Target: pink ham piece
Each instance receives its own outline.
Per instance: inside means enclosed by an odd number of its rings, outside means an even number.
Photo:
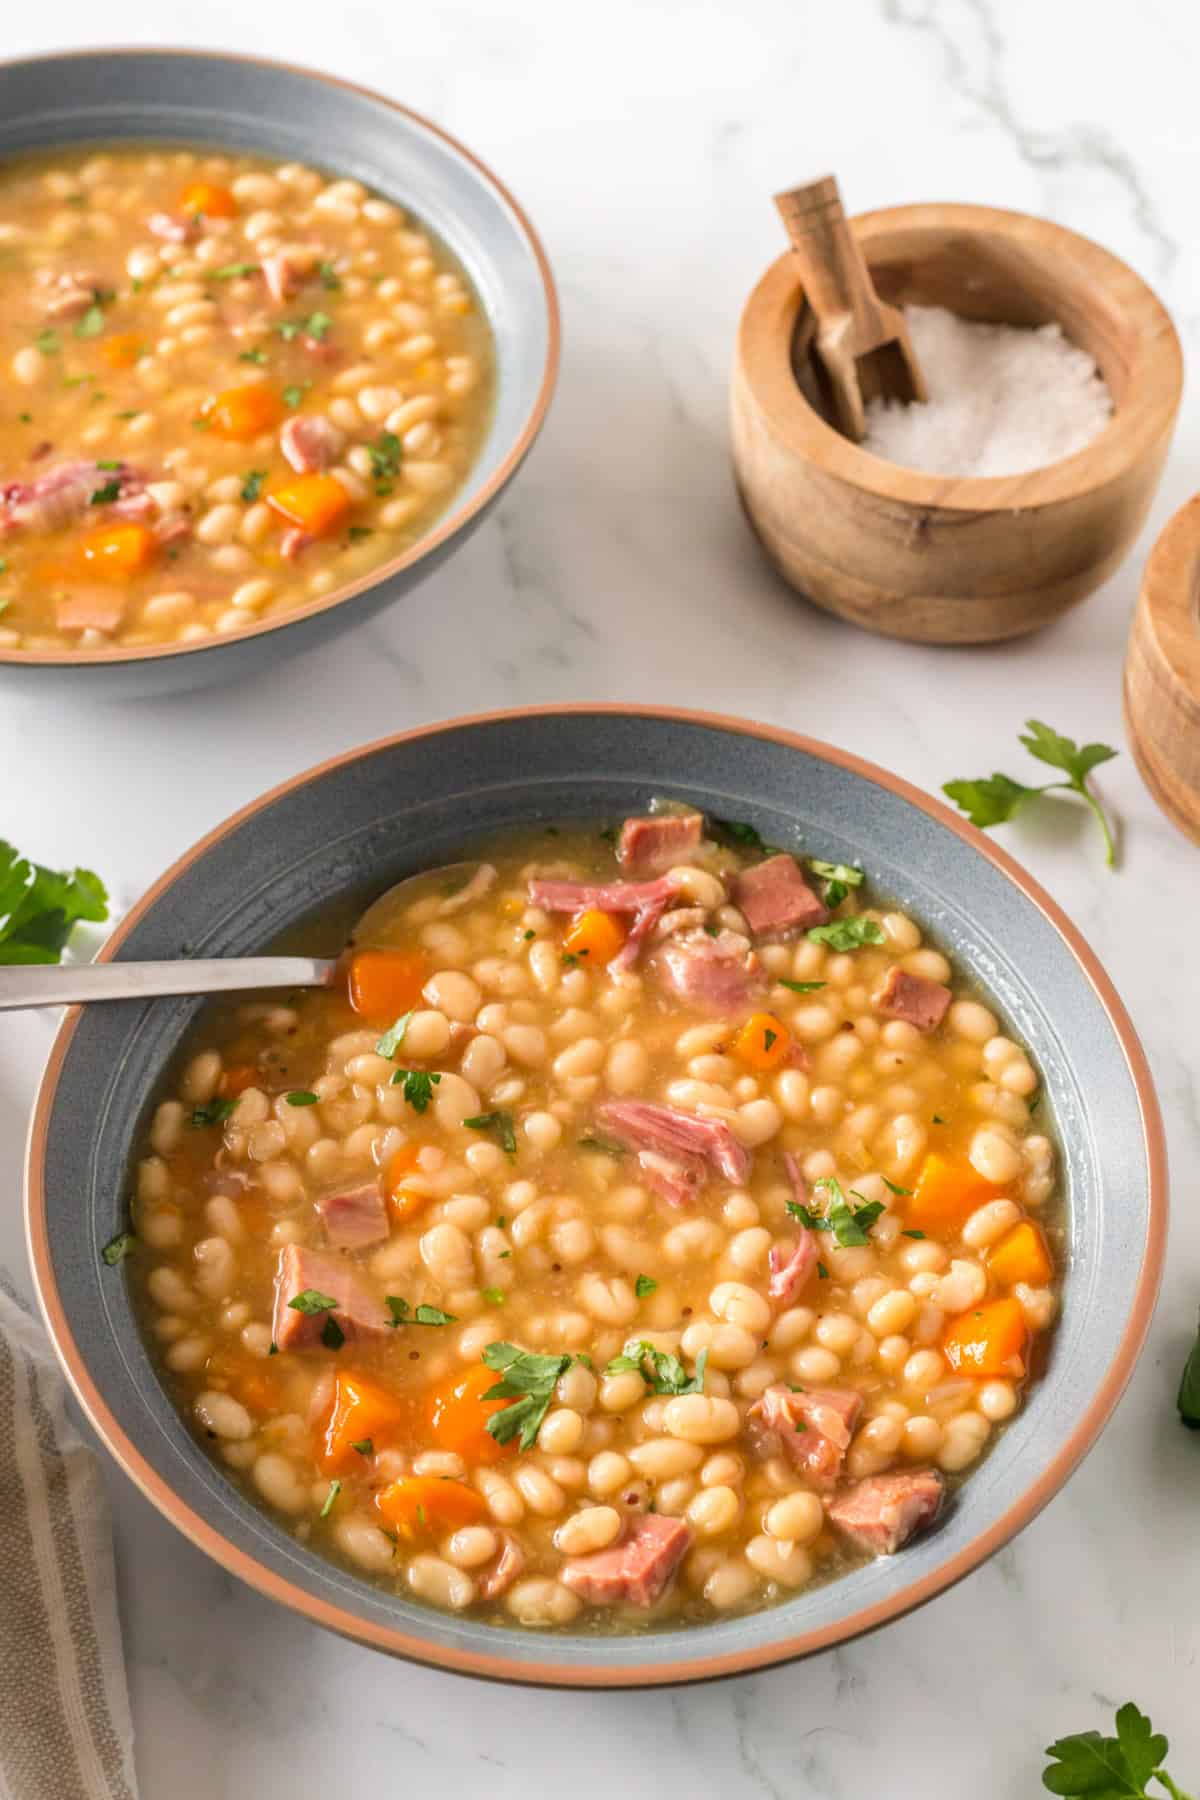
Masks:
[[[493,1600],[505,1593],[522,1572],[526,1564],[525,1553],[514,1537],[508,1532],[501,1532],[502,1547],[496,1559],[487,1565],[477,1581],[480,1597]]]
[[[198,215],[185,217],[160,211],[149,216],[146,221],[147,229],[156,237],[165,242],[184,244],[195,241],[201,234],[202,222]]]
[[[691,1529],[679,1518],[647,1513],[638,1517],[625,1538],[609,1548],[565,1561],[560,1572],[561,1582],[592,1605],[631,1605],[649,1609],[661,1597],[691,1542]]]
[[[828,1503],[827,1513],[830,1520],[856,1548],[874,1556],[891,1555],[935,1520],[943,1505],[945,1490],[941,1477],[930,1468],[893,1472],[864,1478]]]
[[[281,1251],[276,1278],[272,1339],[279,1351],[304,1349],[320,1345],[327,1320],[334,1318],[348,1341],[377,1339],[390,1329],[390,1321],[383,1307],[347,1262],[335,1254],[288,1245]],[[293,1308],[289,1302],[311,1289],[335,1300],[336,1308],[309,1315]]]
[[[772,1245],[768,1258],[768,1296],[784,1307],[790,1306],[796,1300],[816,1268],[819,1257],[815,1235],[810,1229],[802,1227],[791,1245]],[[807,1203],[808,1189],[794,1153],[786,1152],[783,1158],[794,1196],[802,1205]]]
[[[261,259],[261,271],[272,299],[278,305],[284,305],[293,297],[322,259],[323,252],[316,246],[285,246]]]
[[[658,1152],[644,1149],[638,1153],[638,1165],[647,1183],[671,1205],[682,1206],[691,1203],[698,1195],[706,1181],[707,1167],[699,1158],[666,1156]]]
[[[193,528],[190,516],[182,510],[174,510],[161,515],[153,527],[155,537],[162,548],[169,548],[190,537]]]
[[[780,853],[743,871],[735,881],[733,899],[754,936],[770,940],[782,939],[826,922],[830,916],[828,910],[806,881],[795,859],[786,853]]]
[[[306,532],[301,528],[297,526],[288,528],[281,541],[280,548],[282,556],[288,560],[293,560],[299,556],[306,547],[315,541],[312,534]]]
[[[617,844],[617,857],[624,870],[635,879],[656,877],[687,858],[700,844],[703,834],[703,817],[699,812],[679,814],[659,814],[628,818],[623,824]]]
[[[662,943],[654,953],[651,965],[660,982],[677,998],[692,1006],[715,1012],[730,1012],[749,1004],[765,990],[766,982],[757,957],[740,934],[723,931],[713,938],[703,931],[682,933]]]
[[[318,1197],[314,1207],[322,1219],[329,1242],[337,1249],[352,1251],[380,1242],[389,1236],[389,1227],[385,1203],[377,1180],[353,1188],[343,1189]]]
[[[666,909],[679,891],[675,881],[665,877],[650,883],[620,882],[593,884],[556,880],[530,879],[528,892],[531,904],[552,912],[578,913],[590,909],[618,915],[633,914],[633,919],[624,942],[608,966],[617,970],[629,968],[635,963],[644,942],[654,930]]]
[[[323,472],[336,462],[345,441],[343,433],[325,417],[317,414],[296,416],[287,420],[280,430],[280,446],[284,456],[293,469],[302,473]]]
[[[123,517],[141,517],[144,509],[153,510],[140,475],[123,462],[115,469],[98,467],[96,461],[74,460],[53,465],[30,481],[13,481],[0,488],[0,535],[21,527],[40,533],[54,532],[82,518],[92,505],[92,495],[108,487],[115,478],[119,489],[113,501],[104,503],[107,511]]]
[[[757,1447],[773,1452],[775,1439],[785,1456],[817,1487],[831,1487],[838,1479],[862,1404],[861,1396],[853,1390],[823,1389],[795,1390],[779,1385],[767,1388],[751,1408],[748,1416],[762,1427]]]
[[[596,1117],[602,1129],[627,1147],[639,1151],[645,1150],[674,1158],[708,1160],[729,1183],[744,1184],[751,1170],[751,1154],[734,1136],[729,1126],[722,1120],[704,1118],[648,1102],[630,1101],[607,1101],[597,1108]]]
[[[111,632],[120,625],[124,616],[126,601],[122,595],[109,589],[98,588],[94,589],[77,588],[71,594],[58,599],[55,608],[55,621],[58,628],[65,631],[92,629]]]
[[[80,317],[95,303],[101,286],[99,278],[90,272],[77,271],[56,273],[47,269],[41,269],[35,278],[39,291],[36,296],[43,318],[61,322]]]
[[[952,1001],[951,991],[939,982],[911,974],[893,965],[881,986],[872,996],[872,1003],[877,1010],[909,1024],[922,1033],[931,1033],[940,1026]]]

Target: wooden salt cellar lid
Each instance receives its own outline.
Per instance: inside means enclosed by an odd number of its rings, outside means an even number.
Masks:
[[[1124,705],[1130,744],[1140,771],[1160,809],[1186,834],[1200,844],[1200,495],[1174,514],[1154,545],[1144,573],[1127,652],[1124,677]]]

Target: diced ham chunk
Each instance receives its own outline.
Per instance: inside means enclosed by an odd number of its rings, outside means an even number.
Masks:
[[[838,1479],[862,1404],[861,1396],[853,1390],[825,1389],[793,1389],[780,1385],[768,1387],[751,1408],[748,1416],[761,1426],[757,1448],[773,1453],[776,1441],[783,1454],[817,1487],[830,1488]]]
[[[872,1003],[877,1010],[909,1024],[922,1033],[934,1032],[941,1024],[952,1001],[951,991],[941,983],[911,974],[893,965],[880,987],[872,996]]]
[[[83,517],[92,505],[93,495],[117,482],[118,492],[105,508],[122,517],[141,517],[143,506],[149,506],[142,478],[124,462],[116,468],[100,468],[95,460],[74,460],[53,465],[30,481],[13,481],[0,487],[0,535],[20,527],[44,534],[59,530]]]
[[[344,443],[344,434],[328,419],[318,414],[293,416],[286,421],[280,431],[280,447],[288,463],[299,473],[323,472],[336,462]]]
[[[69,594],[57,600],[55,607],[55,621],[58,628],[65,631],[93,629],[103,631],[113,631],[120,625],[124,616],[126,600],[120,593],[107,589],[76,588]]]
[[[84,271],[56,272],[45,268],[38,271],[36,278],[38,290],[36,299],[43,317],[49,320],[61,322],[80,317],[95,303],[101,285],[98,276]]]
[[[323,253],[317,246],[286,245],[261,259],[261,270],[271,297],[277,305],[284,305],[293,297],[321,260]]]
[[[389,1235],[387,1211],[378,1180],[339,1190],[320,1196],[315,1203],[315,1209],[322,1219],[329,1242],[336,1248],[351,1251],[380,1242]]]
[[[664,878],[653,882],[641,883],[628,882],[588,883],[551,879],[531,878],[528,885],[529,904],[548,911],[572,914],[591,909],[614,914],[637,914],[661,902],[665,905],[678,891],[677,884]]]
[[[827,1504],[828,1518],[856,1548],[876,1556],[893,1554],[936,1519],[944,1500],[944,1485],[940,1476],[929,1468],[891,1472],[862,1479]]]
[[[806,881],[795,859],[786,853],[780,853],[741,872],[735,881],[733,899],[755,937],[773,940],[785,938],[826,922],[829,916],[828,910]]]
[[[565,1561],[560,1572],[560,1581],[592,1605],[622,1604],[650,1608],[660,1598],[692,1541],[691,1529],[679,1518],[648,1513],[639,1516],[624,1539],[609,1548]]]
[[[768,1258],[768,1296],[782,1307],[790,1306],[799,1296],[815,1269],[819,1258],[814,1233],[803,1227],[791,1246],[772,1245]]]
[[[328,1319],[333,1317],[348,1341],[378,1338],[391,1328],[385,1309],[347,1262],[337,1255],[288,1244],[280,1253],[276,1281],[272,1339],[280,1351],[309,1348],[319,1344]],[[291,1300],[311,1290],[336,1300],[336,1308],[317,1313],[305,1313],[290,1306]]]
[[[185,216],[160,211],[152,214],[146,220],[147,230],[162,241],[181,244],[191,242],[200,236],[203,226],[199,215]]]
[[[672,995],[688,1004],[714,1012],[729,1012],[751,1003],[764,989],[766,984],[759,960],[742,935],[724,930],[714,937],[700,931],[682,933],[663,942],[655,951],[650,963],[659,979]]]
[[[501,1532],[502,1547],[496,1559],[488,1564],[477,1579],[478,1591],[483,1599],[494,1599],[505,1593],[521,1573],[526,1564],[526,1556],[520,1545],[509,1532]]]
[[[698,1117],[672,1108],[639,1101],[607,1101],[597,1108],[596,1117],[602,1129],[632,1150],[647,1150],[673,1158],[707,1159],[726,1180],[741,1185],[748,1177],[751,1166],[751,1154],[734,1136],[728,1124],[721,1120]]]
[[[617,855],[623,869],[636,880],[655,877],[688,858],[689,853],[701,843],[703,832],[703,816],[697,812],[678,814],[660,814],[628,818],[623,824],[617,846]]]

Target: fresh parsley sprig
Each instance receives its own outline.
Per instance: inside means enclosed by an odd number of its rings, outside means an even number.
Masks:
[[[464,1127],[474,1130],[494,1132],[504,1152],[511,1157],[515,1157],[517,1150],[514,1119],[511,1112],[502,1109],[466,1118],[462,1122]]]
[[[12,845],[0,839],[0,964],[57,964],[77,921],[104,922],[108,916],[108,894],[102,882],[92,871],[80,868],[59,872],[38,865],[21,856]]]
[[[832,910],[844,900],[851,888],[858,888],[864,880],[864,871],[854,866],[839,863],[835,864],[810,857],[807,867],[824,883],[822,897],[825,905]]]
[[[659,1349],[647,1340],[631,1339],[624,1344],[623,1352],[606,1366],[605,1374],[614,1374],[637,1371],[655,1394],[679,1395],[703,1392],[704,1378],[708,1355],[707,1349],[701,1350],[697,1357],[693,1376],[689,1379],[681,1359]]]
[[[814,1190],[824,1190],[830,1198],[825,1213],[816,1213],[800,1201],[787,1201],[787,1212],[810,1230],[831,1233],[839,1248],[863,1247],[868,1244],[870,1229],[885,1210],[883,1202],[867,1201],[855,1191],[851,1190],[852,1197],[863,1203],[857,1208],[852,1208],[836,1177],[818,1179],[813,1185]]]
[[[495,1342],[484,1348],[482,1360],[488,1368],[501,1375],[501,1380],[484,1393],[483,1400],[503,1398],[511,1402],[488,1417],[486,1430],[498,1442],[504,1445],[517,1436],[521,1450],[531,1449],[551,1403],[557,1381],[572,1363],[571,1355],[538,1355],[506,1342]]]
[[[1037,786],[1027,786],[997,771],[987,778],[953,780],[943,785],[943,791],[975,826],[986,829],[1011,819],[1029,800],[1047,792],[1064,790],[1078,793],[1096,817],[1103,836],[1106,864],[1115,867],[1116,851],[1113,830],[1099,800],[1087,781],[1092,770],[1119,755],[1115,749],[1100,742],[1081,745],[1038,720],[1031,719],[1018,741],[1038,761],[1063,771],[1066,778]]]
[[[1095,1730],[1063,1737],[1047,1747],[1046,1755],[1053,1759],[1042,1775],[1043,1787],[1057,1796],[1090,1796],[1092,1800],[1153,1800],[1148,1784],[1155,1781],[1172,1800],[1191,1800],[1162,1765],[1170,1747],[1164,1734],[1154,1732],[1150,1719],[1129,1701],[1115,1713],[1116,1737],[1106,1737]]]
[[[837,952],[847,952],[866,946],[884,942],[884,934],[877,922],[865,916],[857,915],[810,928],[805,935],[811,940],[825,945]]]
[[[424,1113],[433,1097],[433,1089],[441,1080],[441,1073],[399,1068],[392,1075],[390,1085],[402,1085],[403,1099],[418,1113]]]

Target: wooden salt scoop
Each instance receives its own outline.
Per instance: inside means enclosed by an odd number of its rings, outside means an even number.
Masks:
[[[927,400],[927,387],[913,352],[902,312],[878,297],[861,249],[846,220],[836,179],[829,176],[775,196],[775,203],[785,223],[800,270],[805,297],[817,321],[814,348],[829,379],[839,426],[854,442],[861,442],[866,433],[865,402],[879,398],[908,403]]]

